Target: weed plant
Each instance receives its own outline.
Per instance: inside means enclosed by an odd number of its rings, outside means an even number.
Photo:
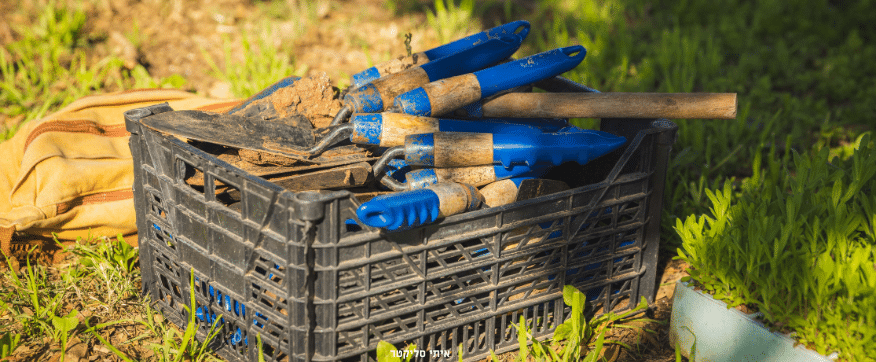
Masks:
[[[437,32],[439,42],[443,44],[447,43],[473,32],[480,31],[479,23],[477,23],[474,16],[475,8],[475,4],[474,0],[460,0],[458,5],[455,0],[434,0],[434,5],[435,11],[428,10],[426,14],[429,26]]]
[[[574,361],[595,362],[602,355],[605,344],[615,344],[628,348],[629,346],[619,341],[605,339],[606,333],[612,329],[627,328],[640,328],[635,323],[652,322],[661,323],[652,319],[636,317],[648,308],[648,304],[644,296],[635,308],[620,314],[611,312],[596,316],[592,315],[595,310],[588,310],[586,296],[575,287],[567,285],[563,290],[563,303],[571,309],[569,318],[557,327],[550,343],[539,341],[534,337],[530,328],[524,316],[520,316],[519,324],[513,325],[517,332],[519,348],[515,361],[548,361],[563,362]],[[400,351],[388,342],[380,341],[376,351],[377,362],[395,362],[408,361],[415,355],[416,345],[410,344]],[[464,348],[460,343],[457,356],[462,362]],[[491,351],[491,361],[499,362],[499,358]],[[645,329],[646,333],[655,333],[654,331]]]
[[[288,51],[278,51],[272,44],[269,33],[262,31],[260,36],[254,36],[249,33],[242,34],[241,41],[241,48],[237,49],[235,44],[228,35],[223,37],[224,65],[221,69],[207,52],[202,49],[203,56],[213,71],[213,76],[229,84],[232,95],[239,98],[246,98],[266,88],[276,82],[291,75],[303,76],[307,71],[306,67],[295,68]],[[242,55],[243,59],[236,59],[237,54]]]
[[[876,234],[876,168],[876,149],[868,133],[858,139],[858,149],[847,159],[833,158],[827,148],[792,156],[795,174],[773,157],[766,157],[766,172],[760,172],[761,160],[759,154],[754,162],[753,176],[735,190],[729,181],[719,190],[705,192],[712,205],[710,214],[677,221],[676,229],[683,241],[683,248],[678,250],[679,257],[691,265],[690,278],[714,296],[727,302],[729,307],[745,304],[757,308],[771,327],[793,333],[797,340],[824,355],[838,350],[842,358],[851,361],[873,360],[876,353]]]
[[[38,359],[55,348],[60,359],[64,360],[69,342],[75,338],[87,341],[92,338],[123,360],[132,361],[131,354],[143,356],[146,351],[158,361],[193,361],[218,360],[206,346],[219,330],[217,324],[210,329],[203,343],[195,338],[200,323],[190,319],[182,332],[159,317],[150,306],[149,300],[139,298],[140,280],[137,249],[131,247],[120,237],[115,240],[91,238],[77,241],[70,249],[70,262],[59,268],[27,263],[18,271],[6,270],[0,277],[0,358],[11,356],[22,357],[19,347],[29,346],[30,359]],[[140,334],[120,341],[117,334],[132,328],[139,330]],[[192,294],[190,307],[195,304]]]

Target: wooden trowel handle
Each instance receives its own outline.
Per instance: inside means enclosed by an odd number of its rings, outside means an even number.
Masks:
[[[735,119],[737,111],[737,93],[509,93],[483,103],[483,117],[543,118],[657,118],[680,119]]]

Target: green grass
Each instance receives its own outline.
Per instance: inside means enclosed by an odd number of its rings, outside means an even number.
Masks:
[[[51,350],[58,350],[63,360],[68,342],[75,337],[84,340],[95,338],[123,360],[132,361],[131,357],[125,352],[141,345],[139,352],[150,350],[158,361],[191,361],[218,360],[206,346],[219,330],[215,324],[208,332],[206,341],[199,341],[194,337],[199,327],[193,312],[183,332],[167,323],[151,308],[149,300],[140,297],[140,279],[138,250],[130,247],[120,236],[118,240],[94,239],[79,241],[71,248],[72,262],[61,268],[32,265],[28,262],[18,271],[7,270],[0,274],[0,341],[0,357],[12,355],[18,346],[29,346],[29,351],[43,351],[42,357],[51,356]],[[134,326],[139,326],[140,335],[126,337],[124,342],[109,343],[108,337],[120,329],[130,330]],[[195,308],[194,294],[191,294],[189,308]],[[91,312],[80,319],[79,314],[87,310]],[[32,358],[41,358],[39,353]]]
[[[255,36],[247,32],[242,34],[240,48],[227,36],[223,37],[224,65],[221,69],[214,60],[202,49],[204,58],[210,66],[214,77],[229,84],[231,92],[235,97],[242,98],[248,97],[271,85],[279,80],[292,75],[302,76],[308,71],[306,66],[295,67],[290,55],[291,49],[287,46],[277,50],[273,45],[270,33],[265,29]],[[236,55],[241,55],[242,59],[235,58]]]
[[[439,42],[443,44],[450,42],[471,33],[481,31],[479,22],[475,17],[475,0],[460,0],[458,5],[454,0],[435,0],[433,3],[435,10],[427,9],[427,24],[437,32]]]
[[[89,46],[87,36],[84,32],[86,16],[82,8],[51,2],[35,14],[24,14],[33,18],[33,26],[14,29],[18,39],[0,48],[0,114],[12,118],[23,115],[25,122],[45,116],[49,112],[84,96],[96,93],[130,88],[179,87],[185,84],[185,80],[178,75],[160,79],[152,78],[141,64],[131,69],[126,68],[123,60],[115,56],[110,56],[95,62],[89,62],[84,52]],[[17,131],[17,127],[3,130],[0,134],[0,141],[10,138]]]

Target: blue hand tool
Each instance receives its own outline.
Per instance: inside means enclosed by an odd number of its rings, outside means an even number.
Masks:
[[[375,197],[361,205],[357,210],[357,217],[363,223],[372,227],[385,228],[391,231],[408,229],[431,223],[437,219],[480,208],[484,201],[483,197],[476,188],[470,185],[449,182],[436,184],[423,189],[404,191]]]
[[[548,163],[552,165],[559,165],[565,162],[576,162],[582,165],[621,146],[626,142],[626,138],[599,131],[575,129],[573,132],[535,134],[531,133],[504,134],[453,132],[440,132],[405,136],[405,145],[386,151],[383,157],[394,158],[402,152],[408,164],[413,166],[436,167],[452,167],[500,164],[506,167],[523,164],[532,166],[541,163]]]
[[[434,81],[483,69],[496,64],[508,58],[520,47],[522,40],[520,36],[513,34],[500,34],[499,36],[489,39],[461,52],[418,66],[414,66],[397,73],[385,76],[353,90],[346,94],[343,101],[344,106],[336,115],[330,125],[336,125],[342,123],[351,113],[373,113],[382,111],[393,102],[394,98],[398,95]]]
[[[471,73],[456,76],[433,82],[399,95],[395,98],[392,110],[414,115],[426,116],[441,115],[502,91],[550,78],[575,68],[584,58],[587,52],[584,47],[578,45],[552,50]]]
[[[396,68],[404,68],[405,64],[412,65],[428,64],[426,63],[437,60],[468,49],[487,40],[495,38],[501,35],[510,34],[517,34],[522,40],[525,39],[530,29],[530,23],[524,20],[518,20],[475,34],[457,40],[423,52],[419,52],[407,57],[404,57],[374,66],[352,76],[351,83],[351,88],[358,88],[374,80],[391,73]]]

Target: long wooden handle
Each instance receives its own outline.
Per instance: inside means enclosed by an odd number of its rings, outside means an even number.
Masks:
[[[680,119],[736,119],[737,109],[737,93],[509,93],[483,103],[483,117],[546,118],[657,118]]]

